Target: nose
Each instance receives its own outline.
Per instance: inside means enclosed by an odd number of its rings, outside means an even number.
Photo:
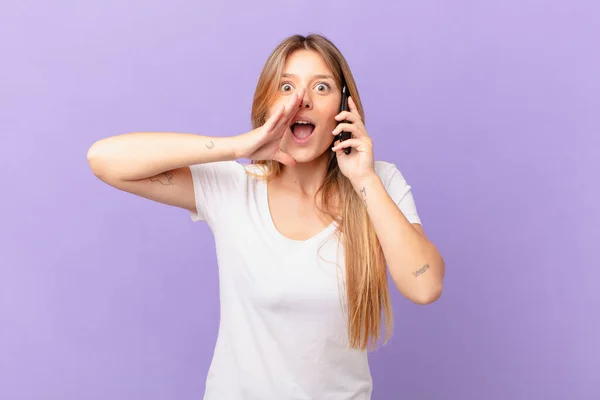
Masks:
[[[305,92],[301,102],[299,106],[301,108],[311,109],[312,107],[312,100],[309,95],[309,90],[305,90]]]

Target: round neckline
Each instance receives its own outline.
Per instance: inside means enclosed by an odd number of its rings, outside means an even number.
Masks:
[[[267,228],[271,233],[278,240],[282,242],[294,245],[309,245],[316,242],[332,232],[336,228],[337,224],[334,220],[328,225],[314,235],[307,239],[303,240],[292,239],[282,234],[275,225],[269,204],[268,193],[268,185],[266,180],[260,179],[260,193],[262,210],[263,220]]]

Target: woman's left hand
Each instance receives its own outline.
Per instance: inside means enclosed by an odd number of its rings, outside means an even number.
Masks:
[[[339,124],[331,134],[337,135],[343,131],[352,133],[351,138],[342,142],[336,141],[332,149],[336,154],[338,165],[342,173],[354,184],[365,178],[375,174],[374,169],[374,163],[373,146],[372,141],[367,132],[352,97],[349,97],[348,101],[349,111],[343,111],[334,118],[338,121],[346,121]],[[351,146],[352,150],[350,154],[345,154],[343,149]]]

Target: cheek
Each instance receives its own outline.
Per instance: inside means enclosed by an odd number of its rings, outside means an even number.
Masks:
[[[320,135],[319,141],[323,143],[327,142],[328,143],[334,140],[334,136],[332,132],[335,128],[336,124],[335,120],[331,120],[333,121],[328,121],[320,126],[319,133],[319,137]]]
[[[277,108],[277,106],[278,105],[274,104],[268,110],[265,117],[265,122],[272,116],[274,112]]]
[[[338,123],[335,119],[335,117],[338,113],[338,109],[336,106],[329,104],[327,108],[323,113],[323,117],[321,119],[322,122],[321,127],[321,131],[325,134],[327,134],[333,138],[333,135],[330,133],[334,130]]]
[[[332,118],[326,122],[321,124],[318,135],[319,135],[318,142],[319,143],[318,147],[322,149],[328,148],[333,142],[335,137],[332,133],[338,123]]]

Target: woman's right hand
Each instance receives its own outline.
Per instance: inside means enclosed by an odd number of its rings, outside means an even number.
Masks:
[[[252,160],[274,160],[288,166],[294,165],[296,162],[290,155],[282,151],[280,147],[281,140],[286,132],[291,129],[291,123],[298,110],[304,95],[305,88],[298,92],[293,94],[290,98],[287,104],[279,106],[276,110],[267,120],[264,125],[249,132],[238,136],[237,138],[240,158],[246,158]]]

